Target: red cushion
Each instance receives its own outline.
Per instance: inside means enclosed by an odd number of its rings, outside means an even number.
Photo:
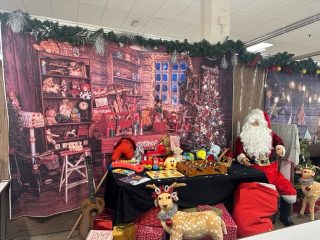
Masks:
[[[258,183],[252,182],[254,183],[244,183],[240,184],[234,195],[234,201],[233,218],[235,222],[238,227],[238,237],[245,237],[269,231],[273,229],[271,218],[277,211],[278,205],[278,192],[273,189]]]

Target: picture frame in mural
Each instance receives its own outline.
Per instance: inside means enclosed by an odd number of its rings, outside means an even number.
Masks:
[[[104,98],[99,98],[95,99],[95,103],[96,107],[104,107],[108,105],[108,98],[106,97],[102,97]]]

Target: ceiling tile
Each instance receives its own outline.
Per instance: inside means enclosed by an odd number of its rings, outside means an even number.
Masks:
[[[137,1],[135,0],[109,0],[107,3],[107,7],[111,9],[116,9],[124,11],[130,11],[134,5],[134,3]]]
[[[122,23],[126,19],[127,13],[126,11],[119,10],[106,8],[101,19],[100,24],[100,25],[112,28],[119,28]]]
[[[244,34],[240,32],[232,31],[230,33],[230,39],[235,40],[233,41],[242,40],[240,41],[246,42],[253,39],[255,37],[252,35],[248,34]]]
[[[236,10],[240,10],[242,9],[250,3],[256,0],[230,0],[230,6],[231,8]]]
[[[182,38],[179,35],[179,34],[187,29],[190,24],[173,21],[159,32],[158,35],[173,38],[177,37],[178,38]]]
[[[132,13],[129,13],[125,20],[124,21],[120,26],[120,28],[126,31],[134,32],[138,33],[138,32],[146,23],[150,18],[149,16]],[[137,21],[138,21],[136,26],[131,26],[132,22],[136,20]]]
[[[253,13],[256,15],[260,15],[260,14],[265,12],[269,9],[273,9],[278,8],[279,2],[279,0],[267,0],[269,1],[261,0],[257,0],[251,2],[244,8],[241,10],[248,12]],[[287,1],[289,0],[285,0],[282,2]]]
[[[193,0],[175,0],[173,1],[167,0],[155,14],[155,18],[156,17],[167,19],[173,19],[187,7],[192,1]]]
[[[80,4],[81,3],[90,4],[100,6],[105,6],[107,1],[109,0],[78,0]]]
[[[185,31],[181,32],[181,40],[186,39],[190,42],[196,42],[201,40],[203,40],[199,38],[201,38],[200,31],[200,26],[195,24],[190,24],[188,28]]]
[[[24,0],[25,5],[28,10],[28,14],[29,13],[33,15],[43,16],[48,17],[52,17],[52,13],[51,2],[50,0]]]
[[[184,9],[182,13],[175,18],[176,21],[190,23],[196,24],[200,24],[200,1],[196,1],[190,5],[185,9]]]
[[[78,21],[82,23],[86,23],[91,24],[98,25],[100,21],[103,10],[104,9],[99,6],[98,6],[90,4],[83,4],[79,3],[78,16]]]
[[[27,11],[27,9],[25,8],[22,0],[12,0],[8,1],[8,0],[6,1],[0,1],[0,9],[4,10],[5,11],[11,12],[15,10],[19,9],[23,11]]]
[[[151,18],[144,26],[141,30],[142,32],[154,35],[157,35],[159,31],[163,29],[164,27],[170,23],[170,21],[165,19],[157,18]]]
[[[78,4],[75,2],[63,0],[55,0],[53,6],[52,4],[53,12],[53,17],[55,18],[62,19],[70,21],[77,21],[77,18]]]
[[[132,9],[131,12],[148,16],[153,16],[156,11],[160,8],[165,1],[166,0],[137,0]]]

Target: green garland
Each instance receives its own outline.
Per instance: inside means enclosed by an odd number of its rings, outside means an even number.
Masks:
[[[138,35],[122,34],[116,34],[112,31],[105,33],[102,28],[94,32],[88,30],[77,26],[76,27],[68,26],[59,26],[58,22],[45,21],[41,21],[37,19],[31,19],[27,13],[26,16],[26,21],[23,33],[33,35],[38,41],[50,39],[70,43],[71,45],[78,46],[88,44],[93,44],[97,36],[103,35],[104,39],[115,43],[136,44],[147,48],[164,47],[168,53],[172,53],[175,50],[180,53],[187,52],[191,56],[202,56],[221,60],[225,56],[230,59],[233,54],[238,54],[239,62],[254,67],[258,64],[258,67],[265,68],[271,71],[282,71],[287,73],[316,74],[320,74],[320,70],[315,62],[311,59],[300,61],[295,61],[291,60],[293,54],[288,54],[287,52],[279,53],[273,56],[263,59],[260,53],[251,53],[247,52],[244,43],[240,41],[227,40],[222,43],[212,44],[205,40],[193,43],[189,43],[186,39],[182,42],[178,41],[170,41],[159,39],[148,39]],[[11,13],[4,12],[0,12],[0,21],[6,23]]]

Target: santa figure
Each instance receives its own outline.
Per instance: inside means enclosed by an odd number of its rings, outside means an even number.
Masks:
[[[296,200],[296,191],[290,182],[280,172],[278,167],[277,158],[285,156],[285,150],[282,139],[270,129],[270,119],[268,115],[259,109],[253,109],[248,115],[245,120],[242,131],[236,141],[235,150],[237,161],[241,164],[255,168],[264,172],[269,182],[270,183],[275,185],[281,197],[280,204],[280,219],[287,227],[294,224],[291,220],[290,216],[291,212],[291,206]]]

